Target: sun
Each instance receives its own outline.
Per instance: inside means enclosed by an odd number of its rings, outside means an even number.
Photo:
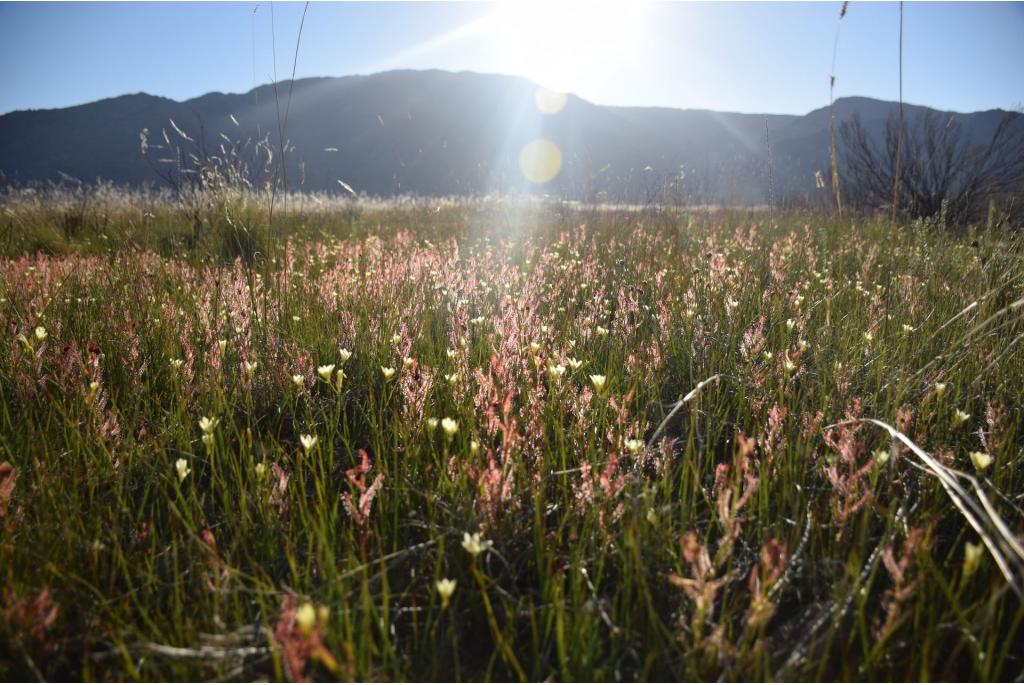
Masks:
[[[499,2],[492,16],[496,35],[496,48],[516,72],[552,89],[569,90],[590,73],[616,61],[631,50],[636,43],[642,3],[632,2],[584,2],[551,0],[544,2],[524,1]]]

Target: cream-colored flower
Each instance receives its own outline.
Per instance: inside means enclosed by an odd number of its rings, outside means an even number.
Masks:
[[[556,380],[560,378],[565,374],[566,369],[567,368],[559,364],[557,365],[548,365],[548,372],[551,377]]]
[[[301,374],[294,374],[291,378],[294,385],[301,388],[304,384],[304,376]]]
[[[793,331],[795,324],[796,323],[794,319],[790,318],[786,320],[786,330],[789,332]]]
[[[415,360],[413,357],[407,357],[409,356],[403,358],[402,362],[403,364],[403,369],[411,369],[415,362]]]
[[[316,624],[316,611],[313,605],[307,602],[301,605],[296,612],[295,617],[295,621],[297,626],[303,635],[307,636],[311,635]]]
[[[937,382],[934,387],[935,391],[936,397],[940,398],[946,393],[947,387],[946,383]]]
[[[265,476],[267,468],[265,462],[261,462],[256,464],[254,468],[257,478],[261,479]]]
[[[318,437],[314,435],[306,434],[302,434],[300,437],[300,442],[305,452],[309,452],[311,450],[317,445],[318,441]]]
[[[883,465],[889,461],[891,454],[889,450],[879,449],[873,453],[873,457],[876,464]]]
[[[536,354],[540,351],[541,347],[540,343],[535,342],[531,342],[530,345],[530,349],[532,353],[532,354]]]
[[[170,364],[173,369],[180,369],[184,364],[184,360],[179,358],[173,358],[170,360]]]
[[[480,449],[480,443],[475,440],[470,440],[470,454],[475,455],[479,453]]]
[[[982,544],[975,544],[967,541],[964,550],[963,573],[966,578],[974,574],[978,568],[983,557],[984,548]]]
[[[645,444],[642,440],[636,439],[630,439],[626,441],[625,445],[628,450],[635,455],[641,453],[644,449]]]
[[[48,337],[48,333],[44,326],[37,326],[34,330],[34,334],[36,338],[40,342],[44,340]]]
[[[175,463],[175,467],[179,481],[179,483],[184,481],[184,479],[191,473],[191,469],[188,466],[188,462],[183,458],[179,458]]]
[[[318,366],[317,369],[318,374],[324,381],[330,382],[333,373],[335,368],[335,364],[327,364],[329,365]]]
[[[596,328],[596,333],[598,337],[604,337],[608,335],[610,330],[599,325]]]
[[[250,362],[245,362],[244,365],[246,371],[250,374],[254,373],[258,366],[258,361],[254,361]]]
[[[456,588],[457,581],[445,578],[437,581],[435,586],[442,603],[442,608],[447,608],[450,600]]]
[[[574,358],[570,357],[567,361],[569,366],[573,371],[577,371],[583,364],[583,362]]]
[[[226,339],[219,339],[218,342],[218,348],[221,354],[222,354],[226,351],[227,341]]]
[[[398,345],[402,342],[402,339],[400,335],[396,334],[392,336],[391,340],[392,344],[397,346]]]
[[[382,366],[381,370],[384,377],[385,381],[389,381],[394,377],[395,373],[395,369],[391,367],[386,367]]]
[[[955,409],[952,419],[953,427],[958,427],[965,423],[971,418],[970,414],[963,411],[959,409]]]
[[[429,417],[431,418],[427,418],[426,423],[429,430],[432,431],[436,430],[439,424],[439,419],[433,417]]]
[[[986,470],[993,462],[993,458],[987,453],[976,451],[971,451],[969,456],[976,470],[981,471]]]
[[[606,383],[606,376],[594,374],[589,377],[596,391],[600,393],[604,390]]]
[[[440,423],[442,428],[448,437],[452,437],[458,432],[458,422],[448,417],[444,417]]]
[[[206,434],[212,433],[220,421],[216,418],[211,418],[203,416],[199,421],[199,426],[202,432]]]
[[[339,355],[340,359],[343,364],[347,362],[352,356],[352,352],[345,348],[341,348],[339,351]]]
[[[482,540],[479,532],[471,534],[467,532],[463,536],[462,544],[463,548],[475,559],[479,554],[492,548],[493,544],[491,540]]]

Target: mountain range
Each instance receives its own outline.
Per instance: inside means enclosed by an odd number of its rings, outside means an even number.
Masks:
[[[668,108],[601,106],[572,95],[561,97],[558,112],[546,113],[538,107],[538,85],[520,77],[460,72],[399,70],[364,76],[303,79],[258,87],[245,94],[211,93],[182,102],[138,92],[68,108],[11,112],[0,117],[0,184],[29,185],[72,177],[89,183],[101,180],[128,186],[165,183],[173,148],[216,155],[229,142],[250,152],[261,139],[272,154],[279,154],[279,129],[285,140],[285,177],[290,190],[345,192],[344,187],[372,196],[407,194],[439,196],[534,192],[587,200],[650,201],[669,185],[677,198],[693,202],[756,203],[828,192],[816,187],[815,172],[829,178],[829,107],[801,115],[765,115]],[[856,114],[874,135],[881,135],[886,118],[896,111],[896,103],[858,97],[836,99],[833,110],[839,123]],[[524,178],[520,157],[525,145],[538,138],[553,141],[561,157],[555,177],[541,184]],[[986,140],[1006,112],[992,110],[972,113],[941,113],[972,139]],[[908,121],[927,113],[929,108],[905,104]],[[144,131],[150,150],[143,156],[139,138]]]

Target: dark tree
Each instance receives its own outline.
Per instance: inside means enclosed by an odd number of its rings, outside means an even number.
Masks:
[[[1020,219],[1024,214],[1024,114],[1008,113],[999,121],[989,141],[971,141],[953,118],[936,111],[905,121],[901,150],[898,210],[903,219],[936,216],[945,207],[945,215],[950,223],[961,224],[983,220],[992,206],[998,208],[1002,219]],[[841,126],[844,198],[849,205],[862,210],[890,209],[893,197],[899,123],[891,114],[881,135],[873,135],[855,115]]]

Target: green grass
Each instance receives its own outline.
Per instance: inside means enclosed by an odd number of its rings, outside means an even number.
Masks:
[[[1016,592],[1024,566],[1010,551],[1004,574],[988,549],[964,562],[981,538],[912,451],[864,418],[881,419],[946,466],[972,475],[1018,541],[1024,524],[1022,253],[1017,235],[942,232],[923,225],[894,231],[883,221],[835,222],[819,215],[786,215],[773,227],[740,213],[610,212],[472,202],[365,208],[294,201],[267,226],[266,208],[237,204],[208,212],[198,232],[164,201],[100,196],[79,204],[7,196],[0,239],[0,313],[6,326],[0,356],[0,594],[0,678],[97,679],[627,680],[682,679],[1011,680],[1024,674],[1024,606]],[[474,557],[463,545],[466,532],[493,545]],[[457,582],[446,606],[435,586],[443,577]],[[992,465],[978,472],[969,453],[987,453]],[[431,418],[458,422],[451,436]],[[205,434],[200,417],[218,420]]]

